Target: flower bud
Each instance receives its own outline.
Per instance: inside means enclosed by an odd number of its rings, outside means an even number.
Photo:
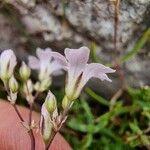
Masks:
[[[23,62],[22,61],[22,65],[19,71],[20,75],[21,78],[25,81],[28,79],[31,73],[31,71],[29,67]]]
[[[46,144],[47,144],[51,135],[52,128],[53,126],[51,122],[50,116],[44,104],[42,105],[41,114],[40,127],[43,139]]]
[[[42,91],[43,91],[47,90],[49,86],[50,86],[52,81],[51,82],[51,78],[46,78],[48,79],[43,79],[45,80],[41,81],[41,88],[40,86],[41,90]]]
[[[26,84],[24,84],[23,89],[24,93],[32,93],[33,91],[33,84],[31,80],[29,79],[28,79]]]
[[[62,101],[62,106],[64,110],[66,110],[70,108],[73,102],[74,101],[70,101],[67,96],[65,96]]]
[[[12,92],[12,93],[16,93],[18,90],[18,83],[16,79],[15,80],[14,76],[12,76],[9,81],[9,87]]]
[[[56,108],[57,110],[57,104],[56,99],[52,92],[50,91],[49,91],[44,103],[45,103],[45,106],[48,112],[51,113],[55,111]]]
[[[41,86],[40,82],[36,82],[34,85],[34,89],[37,91],[41,92],[41,89],[40,91],[41,88],[40,89]]]
[[[7,50],[3,51],[0,57],[0,76],[3,81],[8,80],[10,79],[13,73],[15,67],[17,63],[16,61],[16,57],[13,51],[11,50]]]
[[[42,92],[48,89],[48,88],[51,84],[51,78],[48,78],[40,82],[36,82],[34,86],[34,89],[37,91]]]

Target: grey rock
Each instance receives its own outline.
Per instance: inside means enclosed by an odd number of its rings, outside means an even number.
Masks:
[[[56,50],[62,51],[65,47],[70,47],[75,48],[79,47],[83,45],[90,47],[92,42],[96,43],[97,56],[101,59],[106,63],[112,63],[114,56],[113,36],[114,32],[114,6],[112,2],[104,0],[58,0],[45,0],[45,3],[39,0],[37,4],[34,0],[20,0],[20,2],[13,0],[8,2],[0,8],[2,9],[0,16],[0,28],[1,34],[0,49],[14,48],[19,56],[24,58],[31,50],[33,54],[36,47],[50,47]],[[119,40],[118,45],[121,55],[124,55],[132,49],[136,41],[140,38],[143,33],[148,27],[150,25],[150,21],[147,19],[150,15],[150,0],[122,0],[120,6],[119,25],[118,30]],[[149,48],[150,44],[147,44],[136,57],[123,65],[125,76],[129,84],[133,86],[150,85],[150,59]],[[22,30],[24,34],[20,34],[18,30],[18,26],[10,22],[3,12],[4,8],[9,6],[17,10],[17,13],[8,14],[17,18],[22,25],[23,25]],[[117,75],[116,75],[112,89],[120,88],[120,83]],[[119,58],[119,55],[115,56]]]

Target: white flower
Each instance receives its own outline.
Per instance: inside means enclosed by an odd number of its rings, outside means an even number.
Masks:
[[[88,62],[90,50],[86,47],[82,47],[78,49],[72,49],[66,48],[65,51],[65,57],[62,55],[56,52],[51,52],[54,54],[52,54],[55,60],[56,60],[60,63],[63,64],[65,71],[66,69],[68,74],[67,83],[65,89],[66,94],[68,98],[68,99],[73,100],[78,98],[81,91],[84,86],[88,81],[89,79],[93,77],[101,79],[102,81],[104,80],[111,81],[106,74],[107,73],[112,73],[116,71],[99,63],[92,63],[88,64],[87,62]]]
[[[30,68],[40,70],[39,77],[40,80],[43,80],[49,78],[50,75],[56,71],[60,70],[62,67],[63,66],[52,59],[51,50],[50,48],[46,48],[45,50],[39,49],[41,48],[37,48],[36,52],[37,56],[38,57],[30,56],[29,57],[29,66]]]
[[[17,63],[15,54],[14,53],[10,48],[9,50],[5,50],[1,53],[0,60],[0,76],[3,81],[10,79],[13,73],[15,67]]]

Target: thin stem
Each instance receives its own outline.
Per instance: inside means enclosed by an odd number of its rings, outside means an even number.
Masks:
[[[31,125],[32,127],[32,113],[33,105],[31,102],[30,106],[29,115],[29,126],[30,128],[29,133],[28,131],[31,141],[31,150],[35,150],[35,139],[32,128]]]
[[[31,150],[35,150],[35,138],[32,130],[31,128],[28,132],[29,135],[31,140]]]
[[[32,112],[33,104],[30,104],[30,105],[29,118],[29,125],[31,125],[32,119]]]
[[[31,140],[31,150],[35,150],[35,138],[31,127],[32,123],[32,111],[33,105],[31,102],[30,106],[29,119],[29,126],[30,128],[28,132],[29,135]],[[21,121],[22,122],[24,122],[24,120],[19,111],[15,104],[12,104],[13,107],[17,115]],[[8,82],[4,82],[4,85],[6,90],[8,94],[9,96],[10,94],[10,92],[8,88]],[[29,91],[28,86],[27,89],[28,94],[30,94]],[[27,84],[26,85],[27,87]]]
[[[57,131],[53,130],[52,129],[52,134],[49,140],[47,145],[45,146],[45,150],[48,150],[52,143],[57,133],[59,132],[63,125],[64,121],[64,120],[66,117],[70,109],[70,107],[67,108],[69,109],[63,110],[61,120],[59,124],[58,123],[58,127]],[[72,105],[71,103],[70,105]]]
[[[31,128],[28,132],[29,135],[31,140],[31,150],[35,150],[35,138],[32,130]],[[24,120],[21,115],[18,109],[14,103],[13,105],[12,105],[16,113],[21,121],[22,122],[24,122]],[[30,110],[30,114],[29,117],[30,115],[29,124],[30,122],[29,126],[31,126],[32,114],[32,106],[29,108],[31,108]]]
[[[17,115],[21,121],[22,122],[24,122],[24,120],[19,111],[15,104],[12,104],[13,107]]]
[[[54,131],[53,129],[52,134],[52,135],[47,145],[45,146],[45,150],[49,150],[49,148],[51,145],[55,137],[58,132],[59,131]]]
[[[22,122],[24,122],[24,120],[19,111],[15,104],[12,104],[13,107],[17,115],[21,121]],[[4,81],[4,86],[7,93],[11,98],[10,93],[10,92],[8,88],[8,82]]]
[[[114,20],[114,49],[117,53],[118,49],[118,44],[117,46],[118,42],[118,31],[119,17],[119,10],[120,0],[116,0],[114,4],[115,5],[115,9]]]
[[[32,98],[31,102],[29,102],[30,107],[29,114],[29,124],[28,122],[30,129],[28,132],[31,140],[31,150],[35,150],[35,139],[32,128],[32,112],[33,108],[34,96],[33,98],[28,88],[27,82],[25,83],[27,90],[27,95],[31,97]]]

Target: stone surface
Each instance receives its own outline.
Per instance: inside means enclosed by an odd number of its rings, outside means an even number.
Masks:
[[[97,56],[101,59],[106,63],[109,63],[113,61],[112,59],[114,54],[113,42],[114,24],[114,6],[112,2],[104,0],[75,0],[77,1],[69,0],[46,0],[42,1],[40,0],[36,2],[33,0],[20,0],[20,2],[14,0],[8,1],[3,4],[0,9],[1,10],[0,17],[0,32],[1,30],[0,39],[1,37],[0,46],[1,51],[6,48],[14,48],[16,51],[19,57],[23,57],[29,53],[34,53],[35,47],[50,47],[56,50],[62,50],[66,47],[71,47],[75,48],[79,47],[83,45],[90,47],[92,42],[96,43]],[[141,36],[146,29],[150,26],[150,22],[148,19],[150,15],[150,0],[121,0],[118,32],[119,38],[119,42],[118,44],[121,55],[124,55],[131,50],[135,43]],[[133,86],[137,86],[146,85],[150,84],[150,79],[149,75],[150,69],[150,53],[148,47],[150,44],[147,44],[136,57],[128,62],[123,66],[128,83]],[[4,13],[10,8],[9,13]],[[119,87],[119,83],[114,85]],[[13,16],[14,19],[9,19]],[[22,25],[20,28],[20,24]],[[116,81],[113,82],[117,83]]]

